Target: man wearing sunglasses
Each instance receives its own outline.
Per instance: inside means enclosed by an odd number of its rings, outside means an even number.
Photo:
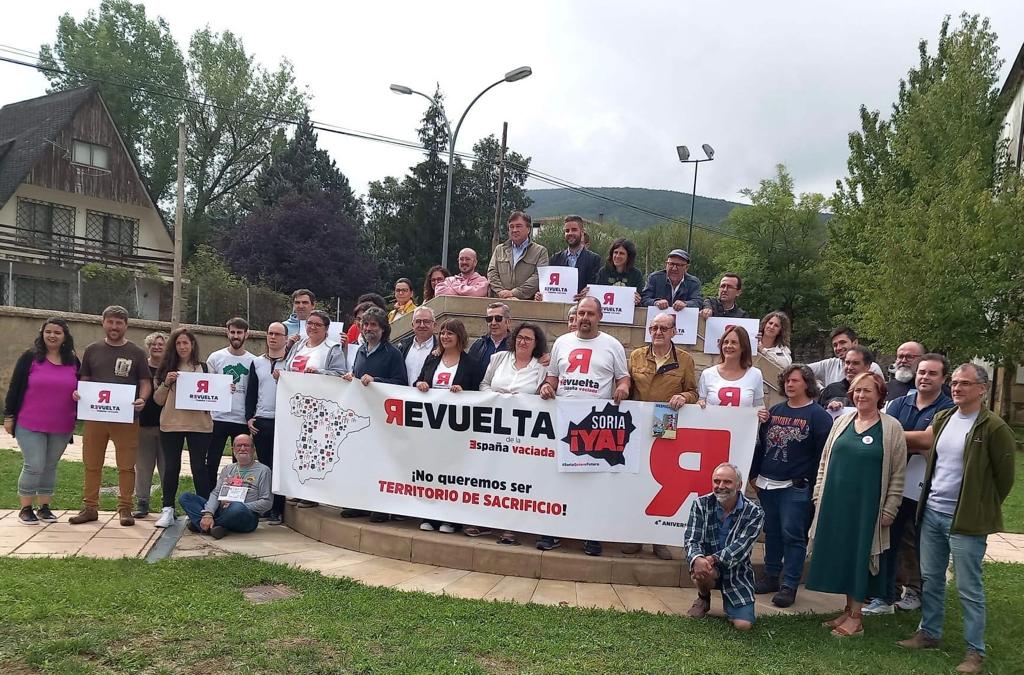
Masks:
[[[491,357],[496,353],[508,350],[508,337],[510,333],[511,311],[507,304],[499,302],[495,302],[488,305],[485,316],[488,332],[477,339],[468,350],[469,356],[477,361],[481,373],[485,372],[490,363]]]

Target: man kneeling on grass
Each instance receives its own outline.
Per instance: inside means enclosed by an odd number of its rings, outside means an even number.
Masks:
[[[745,499],[742,494],[742,477],[737,467],[725,462],[716,468],[712,476],[713,492],[698,498],[693,504],[684,533],[686,558],[699,595],[688,612],[691,618],[704,618],[710,609],[712,589],[721,589],[725,612],[734,627],[740,630],[749,630],[755,621],[754,602],[754,576],[751,561],[751,550],[762,528],[763,512],[759,506]]]
[[[188,517],[188,527],[192,532],[207,533],[219,540],[231,532],[247,533],[256,529],[260,515],[272,508],[271,470],[254,459],[252,437],[246,434],[240,434],[234,438],[233,451],[237,462],[226,465],[221,471],[216,486],[207,500],[193,493],[184,493],[178,500]]]

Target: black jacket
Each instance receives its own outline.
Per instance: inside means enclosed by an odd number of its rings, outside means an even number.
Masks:
[[[360,378],[365,374],[370,374],[375,380],[387,384],[407,386],[407,374],[404,361],[404,357],[394,345],[387,341],[382,341],[377,349],[368,355],[366,343],[359,346],[351,369],[355,377]]]
[[[31,349],[23,353],[17,361],[12,372],[5,402],[4,416],[16,419],[22,405],[28,384],[28,380],[32,362],[35,358],[35,351]],[[80,368],[80,362],[77,356],[74,356],[74,363],[77,373]]]
[[[578,284],[577,293],[587,286],[595,282],[598,273],[604,264],[603,259],[597,254],[584,247],[578,255],[575,267],[578,271]],[[568,252],[564,250],[553,255],[548,262],[548,266],[559,266],[572,267],[568,261]]]
[[[467,353],[462,352],[451,386],[459,385],[464,390],[477,391],[484,374],[480,369],[476,360],[470,357]],[[432,383],[433,377],[442,358],[431,353],[427,358],[416,382],[422,382]]]
[[[832,383],[825,387],[819,396],[818,403],[824,407],[830,402],[834,400],[839,400],[843,405],[847,407],[852,405],[849,396],[849,382],[845,379]]]

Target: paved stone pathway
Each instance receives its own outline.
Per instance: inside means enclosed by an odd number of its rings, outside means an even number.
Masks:
[[[18,521],[18,510],[0,510],[0,555],[8,555],[16,557],[62,557],[74,555],[103,558],[144,557],[161,533],[154,527],[155,517],[136,519],[136,526],[122,527],[113,512],[101,512],[97,521],[73,526],[66,520],[78,511],[54,511],[60,522],[50,524],[26,525]]]

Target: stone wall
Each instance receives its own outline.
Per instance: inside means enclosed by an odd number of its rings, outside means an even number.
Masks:
[[[68,321],[79,355],[89,343],[103,339],[103,334],[100,316],[5,306],[0,306],[0,333],[3,337],[0,347],[0,392],[6,395],[10,376],[17,358],[27,349],[31,347],[44,321],[50,317],[56,316]],[[201,358],[205,359],[206,355],[227,346],[225,327],[197,326],[186,324],[196,335],[200,348]],[[136,319],[130,319],[128,329],[128,339],[142,346],[145,336],[154,331],[170,332],[170,324],[166,322]],[[251,331],[246,347],[250,352],[258,354],[265,352],[265,333],[261,331]]]

